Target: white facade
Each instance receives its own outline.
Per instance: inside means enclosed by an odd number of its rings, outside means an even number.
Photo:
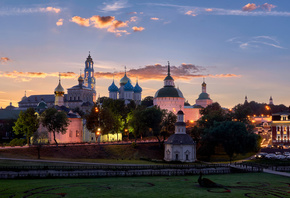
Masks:
[[[165,161],[175,161],[188,162],[192,162],[196,161],[196,147],[195,143],[191,137],[187,134],[186,133],[186,125],[184,121],[184,114],[180,109],[177,114],[177,121],[175,125],[175,134],[171,135],[165,143],[164,158]]]

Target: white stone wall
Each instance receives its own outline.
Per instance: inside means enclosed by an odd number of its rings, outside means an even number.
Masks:
[[[165,144],[165,149],[164,160],[167,161],[175,161],[188,162],[192,162],[196,161],[196,150],[195,145],[179,145]],[[188,157],[188,159],[186,159],[186,154]]]
[[[153,104],[160,107],[162,109],[168,109],[166,110],[171,111],[176,114],[179,110],[184,110],[184,98],[178,97],[158,97],[153,99]]]

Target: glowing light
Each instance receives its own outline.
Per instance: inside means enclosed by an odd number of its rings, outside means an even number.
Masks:
[[[123,130],[126,132],[129,130],[127,129]]]
[[[190,123],[194,123],[194,120],[190,120]]]
[[[98,107],[95,107],[95,112],[99,112],[99,111]]]
[[[265,106],[266,110],[270,110],[271,108],[269,106]]]
[[[253,120],[250,122],[254,123],[257,121]]]

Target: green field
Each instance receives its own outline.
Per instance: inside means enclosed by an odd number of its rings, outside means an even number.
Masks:
[[[128,177],[106,178],[96,178],[90,179],[86,178],[74,179],[55,179],[13,180],[0,180],[0,197],[29,197],[34,198],[39,197],[80,197],[84,198],[99,197],[136,197],[140,198],[145,197],[174,197],[178,198],[185,197],[236,197],[256,197],[260,198],[271,197],[290,197],[290,182],[289,178],[280,176],[263,173],[246,173],[241,174],[207,175],[206,177],[226,187],[220,188],[215,188],[209,189],[200,187],[197,182],[198,176],[176,176],[172,177],[168,176],[162,177]]]

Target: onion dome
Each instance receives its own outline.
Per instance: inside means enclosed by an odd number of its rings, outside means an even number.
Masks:
[[[117,86],[115,85],[114,80],[111,85],[108,87],[108,91],[111,92],[118,92],[119,90]]]
[[[179,110],[177,114],[180,115],[184,115],[183,111],[181,110]]]
[[[80,75],[78,79],[79,83],[79,84],[83,84],[84,80],[82,76]]]
[[[128,83],[126,82],[131,82],[131,80],[127,77],[126,73],[126,71],[124,76],[120,81],[120,85],[123,86],[121,85],[125,85]]]
[[[136,93],[141,93],[142,92],[142,88],[139,86],[138,82],[137,82],[133,90],[135,94]]]
[[[201,93],[199,96],[198,100],[206,99],[210,99],[208,94],[206,93]]]
[[[59,80],[59,83],[57,87],[56,87],[54,91],[57,92],[64,92],[64,89],[61,84]]]
[[[130,79],[124,86],[124,91],[133,91],[134,88],[133,87],[130,81]]]

